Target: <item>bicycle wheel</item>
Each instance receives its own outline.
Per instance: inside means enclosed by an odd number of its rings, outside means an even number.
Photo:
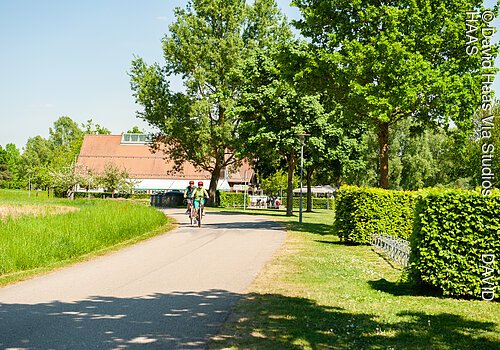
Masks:
[[[201,227],[202,212],[203,212],[202,206],[200,202],[200,205],[198,211],[198,227]]]
[[[189,214],[190,221],[190,225],[193,225],[193,221],[194,217],[193,219],[194,215],[193,206],[191,206]]]

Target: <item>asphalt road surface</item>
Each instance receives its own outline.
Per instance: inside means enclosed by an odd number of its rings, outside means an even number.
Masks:
[[[201,228],[190,226],[183,210],[175,209],[165,211],[181,223],[178,229],[115,253],[0,289],[0,349],[204,349],[209,338],[216,333],[228,315],[231,307],[244,292],[265,263],[282,244],[285,234],[280,225],[257,216],[221,213],[208,213]]]

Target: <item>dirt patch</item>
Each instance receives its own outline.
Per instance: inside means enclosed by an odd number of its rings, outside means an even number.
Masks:
[[[80,209],[75,207],[69,206],[51,206],[43,205],[0,205],[0,219],[5,220],[9,217],[15,219],[22,216],[41,216],[63,214],[76,211]]]

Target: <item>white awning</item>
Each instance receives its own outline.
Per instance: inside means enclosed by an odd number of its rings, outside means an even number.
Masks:
[[[135,190],[184,190],[189,184],[189,180],[182,180],[160,179],[144,179],[135,184]],[[227,180],[218,180],[217,190],[230,190],[229,184]],[[208,189],[210,182],[209,180],[195,180],[195,185],[197,185],[198,181],[203,181],[204,187]]]
[[[336,188],[333,187],[328,185],[323,185],[325,186],[312,186],[311,189],[311,193],[318,194],[331,194],[336,192]],[[301,189],[299,188],[293,190],[293,193],[300,193],[301,191]],[[307,187],[302,187],[302,194],[303,193],[307,193]]]

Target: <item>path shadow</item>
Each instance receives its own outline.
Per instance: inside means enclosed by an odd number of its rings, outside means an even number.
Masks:
[[[202,220],[202,226],[212,229],[236,229],[259,230],[283,230],[286,228],[281,223],[272,221],[247,222],[235,221],[237,222],[215,223],[204,223]]]
[[[217,332],[221,324],[226,319],[229,308],[239,299],[240,295],[222,290],[209,290],[202,292],[175,292],[168,294],[156,294],[143,297],[121,298],[102,296],[97,296],[74,302],[62,302],[58,301],[33,305],[0,303],[0,349],[10,348],[35,350],[42,349],[69,349],[73,350],[104,349],[206,349],[206,341]]]
[[[375,314],[349,312],[341,308],[323,306],[310,299],[272,294],[259,294],[255,293],[243,295],[222,290],[210,290],[199,292],[177,292],[139,297],[124,298],[97,296],[74,302],[57,301],[32,305],[0,303],[0,349],[69,349],[73,350],[102,349],[205,349],[207,340],[219,331],[220,324],[227,318],[227,311],[237,300],[242,299],[231,319],[237,321],[228,324],[210,344],[214,350],[233,346],[239,349],[343,349],[466,349],[482,350],[500,348],[500,342],[487,339],[485,332],[490,336],[495,330],[495,323],[474,321],[457,315],[404,311],[396,315],[402,317],[395,323],[381,322]],[[238,313],[243,310],[245,318],[238,318]]]
[[[349,312],[342,308],[322,306],[309,299],[272,294],[250,294],[245,296],[231,317],[233,322],[226,325],[218,337],[212,340],[210,348],[215,349],[233,348],[238,349],[332,349],[433,349],[465,349],[483,350],[500,349],[500,341],[492,341],[486,337],[485,332],[491,337],[495,330],[495,324],[491,322],[479,322],[456,315],[444,313],[404,312],[396,314],[402,318],[392,323],[382,321],[374,314]]]
[[[227,212],[226,210],[222,211],[209,211],[209,215],[253,215],[263,217],[267,216],[278,217],[286,217],[286,213],[284,212],[269,213],[269,212],[264,213],[260,212],[259,211],[258,209],[254,209],[243,211],[231,211],[231,209],[227,209]]]

